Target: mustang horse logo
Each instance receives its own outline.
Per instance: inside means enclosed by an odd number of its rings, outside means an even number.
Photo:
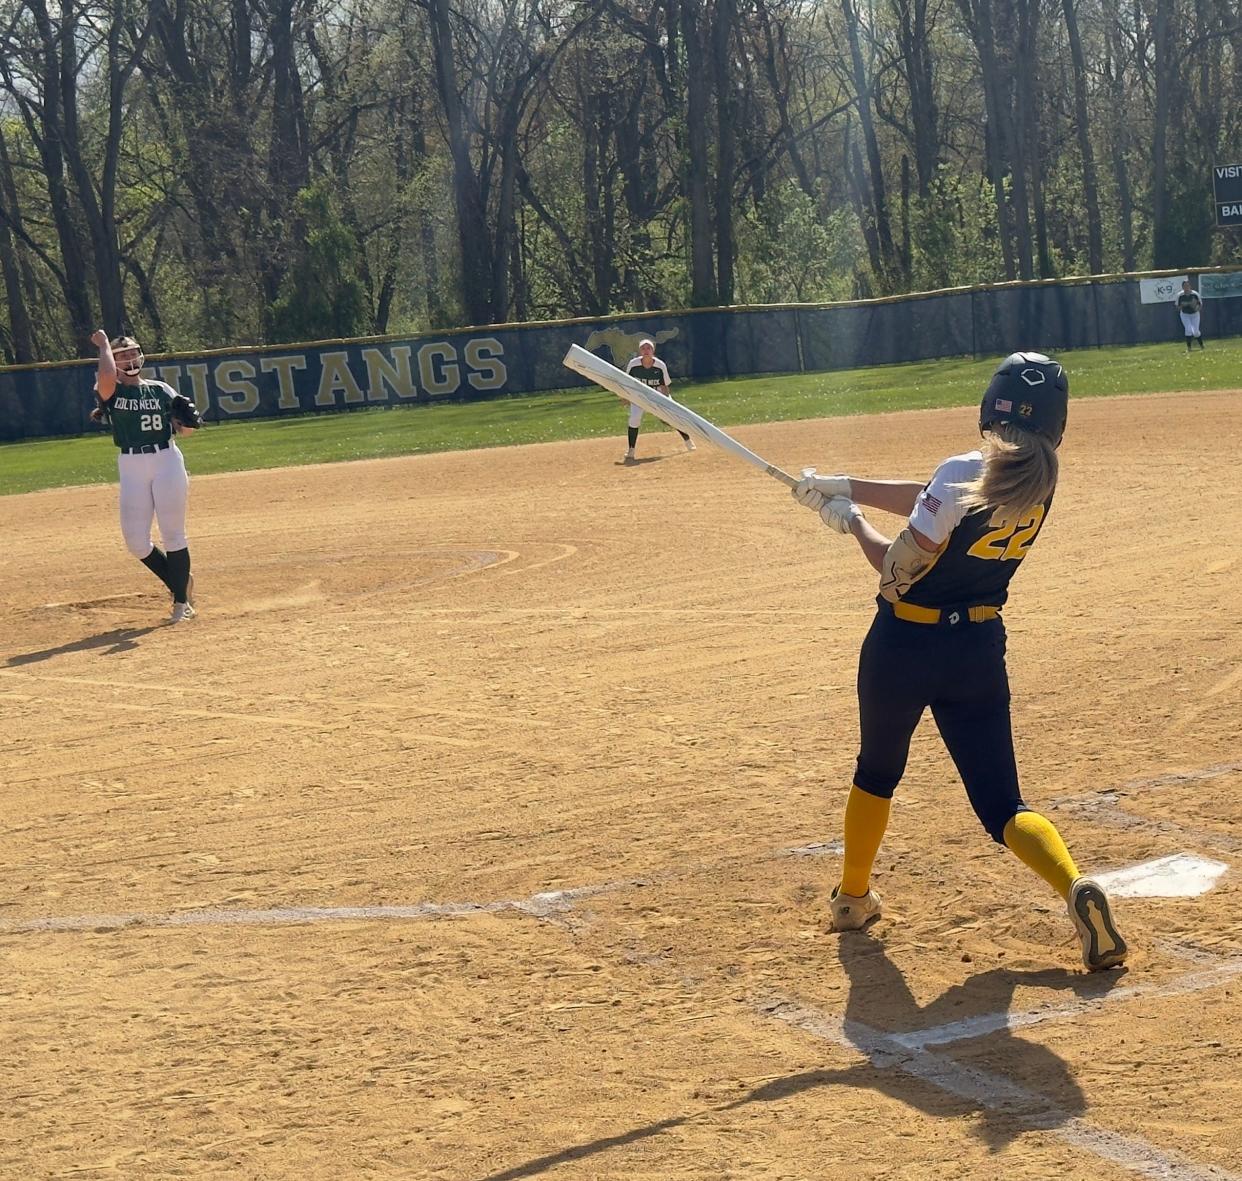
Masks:
[[[675,328],[653,332],[626,332],[619,328],[612,327],[593,331],[587,339],[585,347],[592,350],[602,345],[609,348],[615,365],[622,366],[630,359],[637,355],[639,342],[649,338],[657,345],[679,336],[679,329]]]

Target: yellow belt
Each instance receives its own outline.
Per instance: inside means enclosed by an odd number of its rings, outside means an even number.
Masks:
[[[910,622],[926,624],[939,624],[944,613],[940,609],[924,607],[899,601],[891,604],[893,613],[897,618]],[[1000,618],[1000,607],[988,605],[980,605],[967,608],[967,617],[970,622],[976,623]]]

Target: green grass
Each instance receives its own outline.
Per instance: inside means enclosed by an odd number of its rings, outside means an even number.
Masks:
[[[452,403],[367,409],[353,412],[213,424],[184,445],[193,474],[201,474],[625,434],[623,409],[613,395],[593,388],[514,396],[470,404]],[[748,423],[790,420],[971,404],[978,400],[998,359],[955,358],[848,371],[753,377],[725,381],[675,383],[674,396],[723,427]],[[1072,397],[1237,388],[1242,382],[1242,339],[1212,341],[1206,351],[1188,355],[1179,342],[1058,354],[1070,372]],[[116,480],[115,449],[105,434],[0,445],[0,495]]]

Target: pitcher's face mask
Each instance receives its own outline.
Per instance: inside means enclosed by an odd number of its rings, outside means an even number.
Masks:
[[[140,347],[134,346],[114,353],[114,360],[118,371],[129,377],[137,377],[141,372],[145,364],[145,357]]]

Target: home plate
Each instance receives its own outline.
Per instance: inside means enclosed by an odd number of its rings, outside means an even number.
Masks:
[[[1093,875],[1112,895],[1127,897],[1190,897],[1202,895],[1212,888],[1229,867],[1225,864],[1186,853],[1180,853],[1136,864],[1125,868]]]

